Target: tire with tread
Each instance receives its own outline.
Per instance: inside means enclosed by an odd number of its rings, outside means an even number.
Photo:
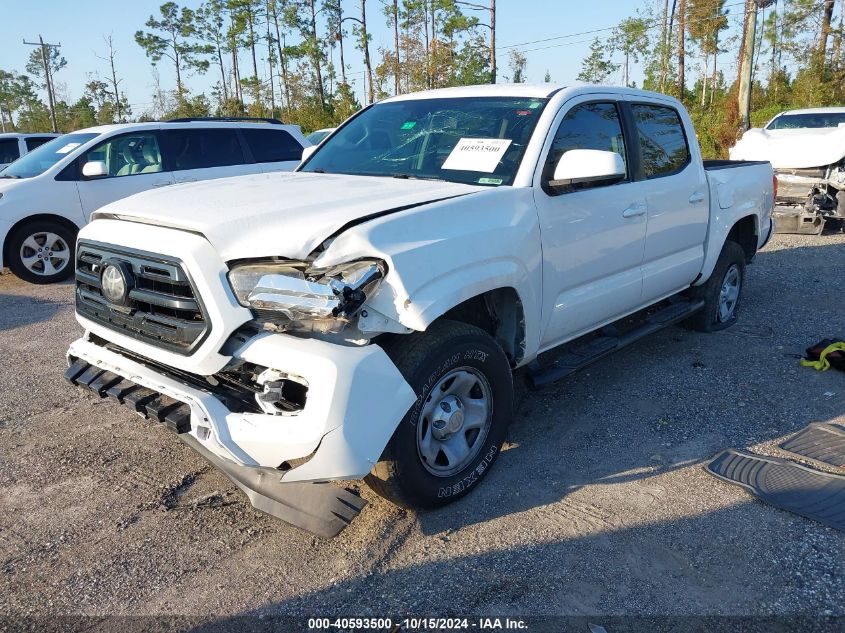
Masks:
[[[513,385],[510,365],[500,346],[483,329],[461,322],[442,320],[434,323],[424,332],[396,337],[384,349],[417,395],[417,399],[398,425],[379,461],[364,480],[376,493],[397,505],[411,509],[436,508],[455,501],[471,491],[489,470],[499,453],[512,415],[513,401]],[[490,428],[474,458],[456,474],[446,477],[436,476],[427,470],[418,451],[416,427],[422,406],[440,379],[455,368],[469,367],[481,373],[489,384],[493,398]]]
[[[728,240],[724,245],[710,278],[700,286],[696,286],[687,291],[687,295],[692,299],[702,299],[705,303],[704,308],[688,319],[684,324],[688,328],[702,332],[712,332],[725,329],[733,325],[737,320],[745,278],[746,256],[744,249],[736,242]],[[739,270],[739,294],[731,316],[728,320],[720,321],[718,317],[720,294],[726,275],[730,268],[735,265]]]
[[[8,258],[7,265],[14,274],[23,280],[35,284],[49,284],[65,280],[74,273],[74,257],[77,231],[70,229],[67,225],[44,219],[24,223],[10,233],[7,239],[6,254]],[[21,249],[26,239],[38,233],[49,233],[59,236],[67,246],[69,251],[66,264],[55,274],[50,275],[38,274],[27,268],[21,257]]]

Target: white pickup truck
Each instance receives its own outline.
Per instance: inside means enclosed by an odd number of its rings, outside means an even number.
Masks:
[[[445,89],[389,98],[351,117],[291,174],[263,174],[174,186],[126,198],[99,210],[79,235],[76,257],[76,307],[85,335],[69,347],[67,379],[164,424],[233,480],[259,509],[321,535],[335,535],[362,509],[363,499],[329,480],[365,479],[378,493],[406,507],[431,508],[456,500],[475,488],[498,456],[512,413],[512,371],[522,367],[536,386],[550,382],[650,332],[682,320],[704,332],[728,327],[736,320],[745,269],[772,233],[773,179],[769,163],[703,162],[689,117],[679,102],[663,95],[628,89],[519,84]],[[567,343],[554,364],[539,355]]]

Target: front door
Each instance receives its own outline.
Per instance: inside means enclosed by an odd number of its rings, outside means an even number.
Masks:
[[[543,332],[541,336],[541,349],[547,349],[624,315],[640,304],[642,289],[641,267],[646,231],[647,211],[645,189],[642,182],[634,182],[631,175],[630,142],[623,131],[621,111],[615,95],[600,96],[591,95],[566,103],[559,116],[557,131],[547,150],[540,188],[534,188],[541,230],[543,255]],[[563,153],[573,149],[592,149],[618,152],[624,159],[628,173],[623,180],[613,183],[588,183],[558,188],[549,186],[557,161]]]
[[[155,130],[144,130],[115,136],[104,141],[85,153],[80,159],[77,187],[85,218],[88,222],[92,213],[101,207],[112,202],[143,191],[172,184],[173,180],[172,174],[164,171],[157,133]],[[107,175],[88,179],[80,174],[85,162],[102,161],[106,164]]]

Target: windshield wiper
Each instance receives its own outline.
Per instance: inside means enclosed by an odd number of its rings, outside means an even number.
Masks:
[[[444,179],[431,176],[421,176],[404,173],[395,173],[390,175],[392,178],[401,179],[430,180],[433,181],[445,181]]]
[[[1,173],[0,174],[0,178],[13,179],[20,179],[21,177],[22,176],[16,175],[5,175]]]

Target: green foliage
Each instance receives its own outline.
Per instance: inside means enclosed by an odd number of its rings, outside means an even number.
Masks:
[[[619,69],[619,65],[612,63],[609,57],[609,50],[605,48],[604,44],[599,38],[595,38],[590,46],[590,54],[582,62],[582,68],[577,77],[577,81],[593,84],[600,84],[605,82],[611,74],[615,72]]]

